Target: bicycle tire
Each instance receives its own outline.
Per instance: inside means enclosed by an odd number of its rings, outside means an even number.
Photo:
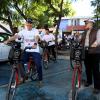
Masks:
[[[30,74],[29,72],[30,76],[30,78],[33,82],[34,81],[38,79],[38,75],[37,70],[35,64],[31,64],[30,67]]]
[[[46,49],[44,49],[42,60],[42,63],[43,67],[45,70],[48,69],[48,62],[50,59],[49,54],[47,53],[46,56],[47,54],[47,59],[48,61],[45,60],[44,55],[45,57],[45,52],[47,52],[49,51]]]
[[[48,69],[48,61],[43,61],[43,67],[44,69]]]
[[[7,100],[14,100],[15,92],[16,92],[16,88],[17,84],[16,80],[15,76],[16,78],[16,71],[17,70],[13,69],[11,75],[10,80],[8,84],[8,89],[7,96]]]
[[[79,87],[78,72],[77,68],[76,71],[75,69],[73,74],[72,81],[72,100],[76,100],[77,95],[77,91]]]

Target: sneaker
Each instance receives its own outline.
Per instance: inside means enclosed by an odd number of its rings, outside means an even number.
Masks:
[[[95,89],[94,87],[93,92],[95,94],[99,94],[100,92],[100,90],[99,89]]]

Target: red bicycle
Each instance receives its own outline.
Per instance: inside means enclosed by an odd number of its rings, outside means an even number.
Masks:
[[[77,96],[78,90],[79,89],[81,85],[82,73],[82,58],[83,60],[82,55],[82,51],[83,51],[82,47],[79,43],[75,45],[73,55],[74,55],[73,59],[74,57],[73,61],[74,61],[73,69],[72,82],[72,100],[76,100]]]
[[[10,79],[8,85],[8,89],[7,93],[6,100],[14,100],[15,92],[16,94],[16,89],[19,84],[21,76],[20,71],[19,71],[21,66],[20,65],[21,51],[20,45],[19,47],[17,42],[16,42],[12,45],[13,51],[14,49],[13,55],[13,59],[12,70]],[[32,81],[37,79],[38,76],[36,68],[34,61],[33,62],[30,56],[29,62],[27,68],[28,66],[28,75],[27,73],[28,76]],[[23,82],[24,84],[24,81]]]

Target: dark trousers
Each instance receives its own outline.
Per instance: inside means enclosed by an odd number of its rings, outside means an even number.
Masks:
[[[100,54],[89,54],[87,50],[85,52],[85,58],[84,62],[86,71],[87,83],[92,84],[93,80],[94,82],[94,88],[99,89],[100,89],[100,71],[99,64],[100,58]],[[93,78],[92,79],[92,77],[93,77]]]
[[[41,61],[41,57],[40,53],[34,52],[23,52],[22,59],[22,65],[26,64],[29,60],[30,55],[31,56],[36,65],[37,69],[38,77],[39,77],[39,81],[43,80],[42,79],[42,68]],[[23,78],[25,74],[25,70],[23,70],[22,75]]]
[[[51,45],[53,46],[49,46],[47,47],[49,52],[52,54],[56,61],[56,54],[55,49],[55,45]]]

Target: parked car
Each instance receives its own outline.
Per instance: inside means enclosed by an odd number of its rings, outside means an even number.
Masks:
[[[9,60],[8,59],[8,57],[11,46],[5,45],[3,42],[8,39],[11,35],[10,35],[6,33],[0,32],[0,62],[5,61]]]

